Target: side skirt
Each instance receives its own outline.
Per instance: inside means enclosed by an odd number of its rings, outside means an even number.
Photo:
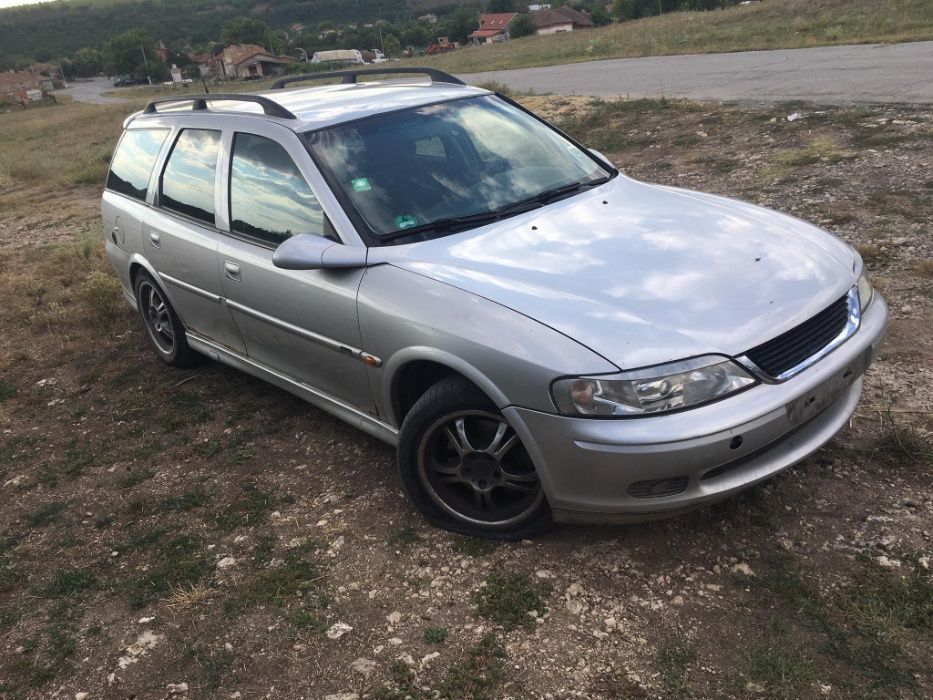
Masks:
[[[394,447],[398,445],[398,429],[338,399],[280,373],[189,331],[186,331],[187,342],[191,348],[211,358],[261,379],[291,393],[353,426]]]

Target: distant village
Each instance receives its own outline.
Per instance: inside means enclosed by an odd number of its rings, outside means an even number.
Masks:
[[[474,26],[462,42],[436,32],[445,28],[433,12],[417,17],[419,33],[402,33],[402,38],[422,39],[403,47],[389,25],[385,30],[377,23],[319,30],[316,36],[318,42],[338,47],[312,52],[293,46],[290,55],[280,41],[229,43],[213,43],[208,50],[173,52],[162,41],[151,44],[148,53],[141,36],[138,50],[129,39],[133,57],[121,75],[101,57],[97,71],[82,71],[99,75],[109,73],[116,87],[137,84],[179,85],[199,81],[214,84],[230,80],[252,80],[298,72],[357,64],[375,64],[421,55],[432,55],[454,51],[465,45],[489,45],[528,35],[543,35],[586,30],[611,21],[608,8],[598,5],[596,11],[564,5],[532,4],[523,12],[484,12],[473,18]],[[67,81],[81,76],[66,64],[36,63],[19,69],[0,72],[0,103],[23,105],[53,99],[55,90],[67,87]],[[359,30],[373,30],[380,46],[370,47],[340,45],[344,36],[351,40],[359,35]],[[308,28],[295,22],[285,33],[307,38]],[[256,21],[241,17],[243,23]]]

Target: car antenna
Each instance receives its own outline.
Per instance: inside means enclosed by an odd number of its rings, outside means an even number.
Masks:
[[[201,76],[202,86],[203,84],[205,94],[209,94],[209,90],[204,77],[205,76]]]

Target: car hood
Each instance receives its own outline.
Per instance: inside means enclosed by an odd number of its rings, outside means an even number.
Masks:
[[[485,227],[421,243],[371,249],[375,262],[380,260],[479,295],[528,316],[580,342],[625,370],[708,353],[737,355],[797,325],[843,295],[855,282],[856,253],[838,239],[800,220],[748,204],[716,196],[645,184],[620,175],[602,186],[548,206]]]

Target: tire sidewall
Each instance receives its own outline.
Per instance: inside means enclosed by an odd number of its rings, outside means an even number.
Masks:
[[[442,416],[460,411],[481,410],[501,417],[501,413],[492,401],[467,381],[456,378],[443,379],[433,386],[416,402],[404,420],[399,434],[398,465],[402,485],[412,502],[431,524],[461,534],[489,539],[506,540],[524,539],[539,534],[548,528],[552,521],[551,512],[545,497],[539,507],[524,520],[508,528],[486,528],[453,518],[433,501],[422,482],[418,466],[419,449],[425,433]]]
[[[190,356],[193,352],[188,348],[182,324],[167,296],[162,288],[155,281],[150,274],[141,270],[137,275],[134,284],[134,292],[137,304],[137,309],[144,327],[145,336],[150,346],[162,361],[173,366],[185,366],[190,363]],[[167,354],[154,340],[141,296],[140,291],[143,284],[147,284],[157,289],[166,306],[174,333],[174,341],[172,351]]]

